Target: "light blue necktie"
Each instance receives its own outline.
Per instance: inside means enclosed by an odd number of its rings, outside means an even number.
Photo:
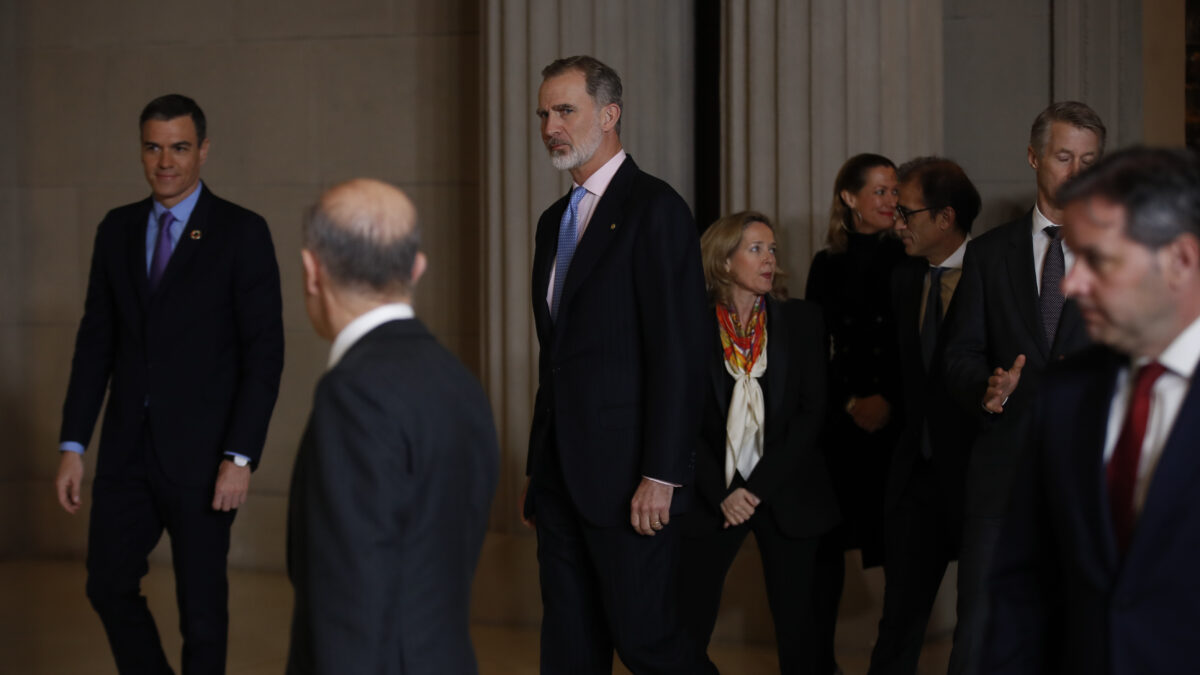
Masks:
[[[556,320],[562,292],[564,287],[568,269],[576,247],[578,228],[578,206],[587,192],[584,187],[580,186],[573,189],[570,196],[570,202],[561,219],[557,248],[554,284],[551,307],[551,313],[552,319]]]

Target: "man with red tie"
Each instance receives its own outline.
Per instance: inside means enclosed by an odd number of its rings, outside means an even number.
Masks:
[[[1098,345],[1052,367],[1040,392],[1027,460],[1016,486],[991,573],[991,615],[981,658],[985,673],[1176,673],[1194,670],[1200,625],[1200,461],[1200,387],[1194,383],[1200,352],[1200,163],[1191,152],[1136,148],[1111,155],[1067,183],[1057,195],[1065,214],[1064,236],[1077,261],[1062,283],[1065,295],[1077,301],[1089,333]]]

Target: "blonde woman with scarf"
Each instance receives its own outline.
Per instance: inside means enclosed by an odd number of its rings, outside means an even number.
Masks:
[[[827,346],[821,309],[812,303],[787,299],[776,257],[776,240],[770,220],[764,214],[748,211],[726,216],[709,227],[700,242],[712,313],[705,415],[695,462],[696,503],[684,518],[681,609],[697,650],[706,651],[717,616],[725,576],[746,536],[753,532],[761,555],[782,673],[811,673],[815,665],[811,593],[813,564],[819,536],[833,527],[839,516],[824,458],[815,445],[825,410]],[[704,655],[702,673],[718,673],[717,667]]]

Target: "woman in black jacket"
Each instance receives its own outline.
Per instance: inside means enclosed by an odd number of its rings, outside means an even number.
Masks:
[[[776,263],[775,237],[769,219],[758,212],[740,212],[717,221],[702,235],[701,246],[707,286],[713,306],[702,440],[696,454],[695,484],[699,502],[684,518],[682,585],[684,618],[697,645],[705,651],[716,620],[724,578],[743,540],[752,531],[759,547],[783,673],[811,673],[814,666],[811,590],[813,565],[819,536],[836,524],[838,513],[825,462],[815,445],[825,410],[826,337],[819,306],[799,300],[787,300]],[[704,656],[705,672],[716,673],[716,667]]]

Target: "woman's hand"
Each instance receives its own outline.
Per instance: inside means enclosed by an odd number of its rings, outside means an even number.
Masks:
[[[725,528],[739,525],[747,521],[754,515],[755,509],[760,503],[761,499],[742,487],[738,487],[721,502],[721,509],[725,517]]]
[[[890,419],[890,404],[879,393],[863,398],[853,398],[853,405],[849,407],[848,411],[857,426],[869,433],[873,433],[885,427]]]

